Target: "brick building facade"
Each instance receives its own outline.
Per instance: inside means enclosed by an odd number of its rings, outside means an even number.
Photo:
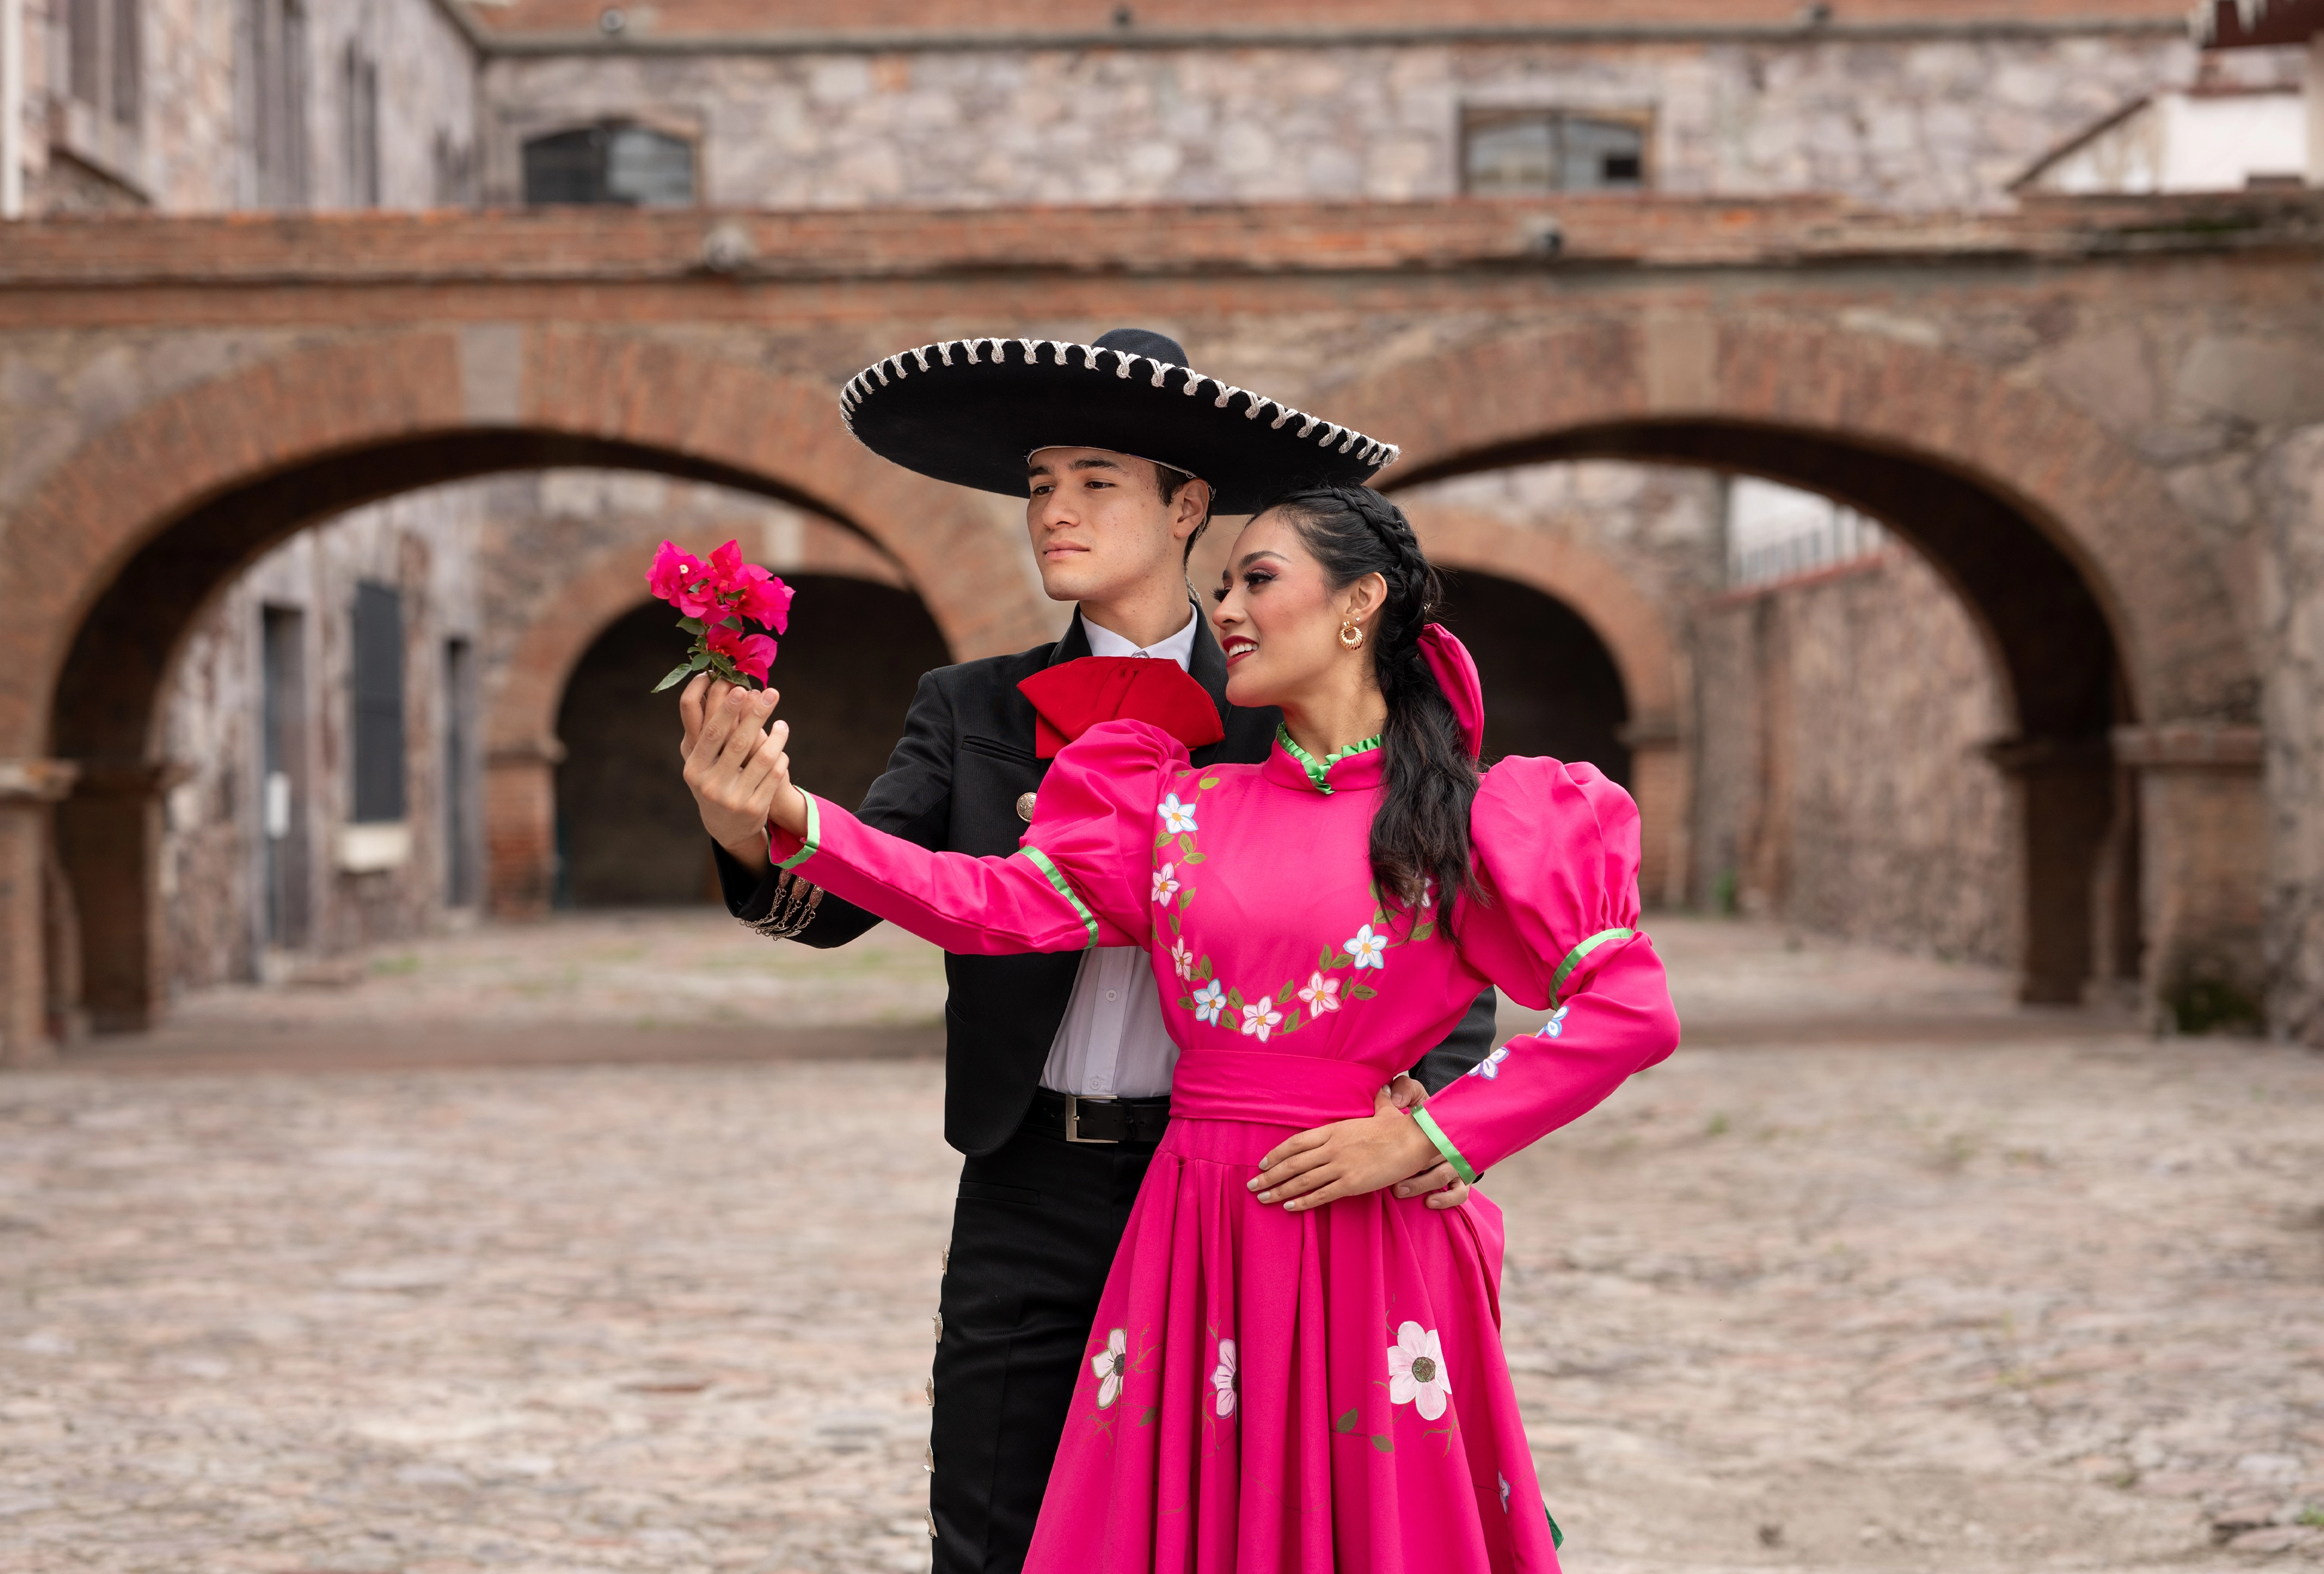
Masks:
[[[636,567],[657,539],[752,541],[850,617],[899,630],[893,671],[855,680],[843,628],[803,629],[784,657],[796,690],[830,704],[829,782],[867,780],[916,665],[1021,644],[1050,630],[1004,501],[924,497],[905,524],[831,442],[835,380],[900,342],[973,330],[1081,337],[1131,316],[1177,333],[1202,366],[1379,426],[1411,456],[1389,478],[1464,588],[1454,616],[1480,649],[1508,748],[1599,754],[1648,808],[1650,900],[1735,904],[1888,941],[2019,962],[2047,998],[2120,976],[2162,996],[2196,975],[2255,998],[2259,871],[2198,867],[2266,833],[2255,795],[2261,681],[2139,610],[2191,540],[2209,543],[2178,592],[2237,607],[2201,636],[2248,641],[2246,669],[2295,630],[2301,512],[2317,473],[2298,441],[2311,391],[2268,343],[2292,288],[2244,271],[2214,311],[2109,274],[2098,233],[2138,233],[2135,216],[2012,222],[2011,181],[2093,121],[2158,88],[2295,79],[2298,51],[2199,57],[2172,4],[1773,6],[1662,2],[1609,22],[1596,6],[1346,7],[1327,30],[1292,9],[872,6],[846,34],[775,5],[218,5],[148,0],[45,13],[18,146],[35,210],[152,206],[179,225],[78,230],[105,243],[9,272],[0,501],[21,532],[98,446],[208,390],[353,379],[314,412],[251,405],[264,462],[143,484],[152,502],[91,498],[75,530],[119,511],[149,552],[208,530],[269,551],[170,638],[149,743],[64,736],[18,746],[16,802],[60,801],[39,933],[14,922],[12,978],[45,969],[49,1016],[140,1021],[171,987],[258,974],[281,928],[265,732],[268,642],[298,616],[313,716],[294,813],[310,894],[291,954],[558,900],[679,900],[702,889],[679,822],[610,861],[575,841],[592,824],[656,825],[667,721],[620,697],[651,649]],[[1739,470],[1824,489],[1892,522],[1936,564],[1890,551],[1836,577],[1730,593],[1719,476]],[[2145,547],[2094,545],[2038,496],[2089,479],[1929,421],[2004,368],[2093,430],[2076,464],[2119,468],[2117,516],[2172,515]],[[342,652],[392,589],[404,652],[401,839],[362,833]],[[439,208],[530,199],[679,209],[650,223],[534,216],[205,228],[189,216],[238,208]],[[666,356],[775,379],[733,396],[805,400],[774,450],[716,435],[742,417],[645,368]],[[158,923],[74,910],[120,826],[149,820]],[[72,21],[137,19],[141,70],[81,69]],[[611,404],[571,427],[543,412],[617,390],[692,410],[704,431],[645,439],[652,414]],[[69,294],[106,282],[217,299],[184,319]],[[367,427],[366,400],[427,402],[448,344],[456,410]],[[1947,273],[1948,251],[2029,258],[2039,277]],[[414,419],[415,463],[359,458]],[[2300,972],[2298,921],[2271,930],[2279,971]],[[1877,457],[1895,443],[1946,454],[1926,475]],[[2276,837],[2305,838],[2304,810],[2278,793]],[[116,559],[101,611],[144,582]],[[1249,277],[1299,274],[1279,310]],[[1777,278],[1818,255],[1794,301]]]

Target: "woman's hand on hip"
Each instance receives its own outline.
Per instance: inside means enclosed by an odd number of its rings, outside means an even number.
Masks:
[[[1433,1167],[1440,1158],[1434,1144],[1405,1109],[1388,1104],[1370,1116],[1334,1123],[1292,1136],[1260,1160],[1260,1174],[1248,1184],[1262,1204],[1282,1204],[1287,1211],[1306,1211],[1341,1198],[1369,1193],[1414,1177]]]
[[[1394,1192],[1401,1199],[1428,1192],[1427,1206],[1439,1210],[1460,1206],[1468,1199],[1470,1186],[1435,1150],[1431,1143],[1431,1156],[1435,1162],[1427,1169],[1398,1181]],[[1425,1106],[1430,1097],[1423,1084],[1408,1074],[1399,1073],[1388,1087],[1376,1095],[1375,1115],[1388,1107],[1406,1112]]]

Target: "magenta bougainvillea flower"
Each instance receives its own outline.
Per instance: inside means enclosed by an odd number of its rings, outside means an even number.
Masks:
[[[732,540],[715,550],[706,563],[665,541],[656,554],[648,576],[649,593],[682,612],[678,626],[696,637],[687,661],[671,671],[656,687],[657,693],[706,670],[739,687],[751,679],[763,685],[777,654],[777,641],[768,634],[749,632],[750,623],[785,634],[794,591],[764,567],[742,561],[738,542]]]

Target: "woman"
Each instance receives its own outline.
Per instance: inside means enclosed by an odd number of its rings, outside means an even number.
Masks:
[[[780,723],[743,769],[764,773],[775,857],[822,886],[956,951],[1002,952],[1140,944],[1152,955],[1178,1058],[1170,1124],[1112,1267],[1027,1567],[1056,1574],[1150,1569],[1256,1571],[1554,1569],[1557,1557],[1498,1334],[1500,1219],[1483,1198],[1434,1212],[1404,1179],[1443,1158],[1466,1180],[1583,1112],[1675,1046],[1678,1029],[1657,958],[1636,924],[1638,834],[1633,802],[1591,765],[1514,758],[1478,773],[1481,715],[1475,669],[1458,643],[1429,622],[1439,584],[1399,510],[1365,487],[1293,491],[1254,517],[1234,546],[1214,614],[1235,706],[1280,706],[1285,726],[1267,763],[1194,769],[1171,734],[1140,720],[1095,725],[1056,757],[1019,855],[1001,860],[936,853],[876,833],[789,784]],[[1443,1036],[1487,981],[1554,1017],[1413,1112],[1376,1098],[1383,1082]]]

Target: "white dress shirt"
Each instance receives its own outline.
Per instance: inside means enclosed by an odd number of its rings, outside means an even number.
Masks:
[[[1148,953],[1141,948],[1098,948],[1085,952],[1068,1005],[1039,1079],[1043,1088],[1080,1096],[1145,1097],[1167,1094],[1178,1050],[1165,1030],[1157,985]],[[1093,655],[1145,657],[1175,661],[1183,670],[1189,666],[1197,628],[1195,611],[1190,606],[1187,622],[1177,634],[1144,649],[1085,618],[1084,624]]]

